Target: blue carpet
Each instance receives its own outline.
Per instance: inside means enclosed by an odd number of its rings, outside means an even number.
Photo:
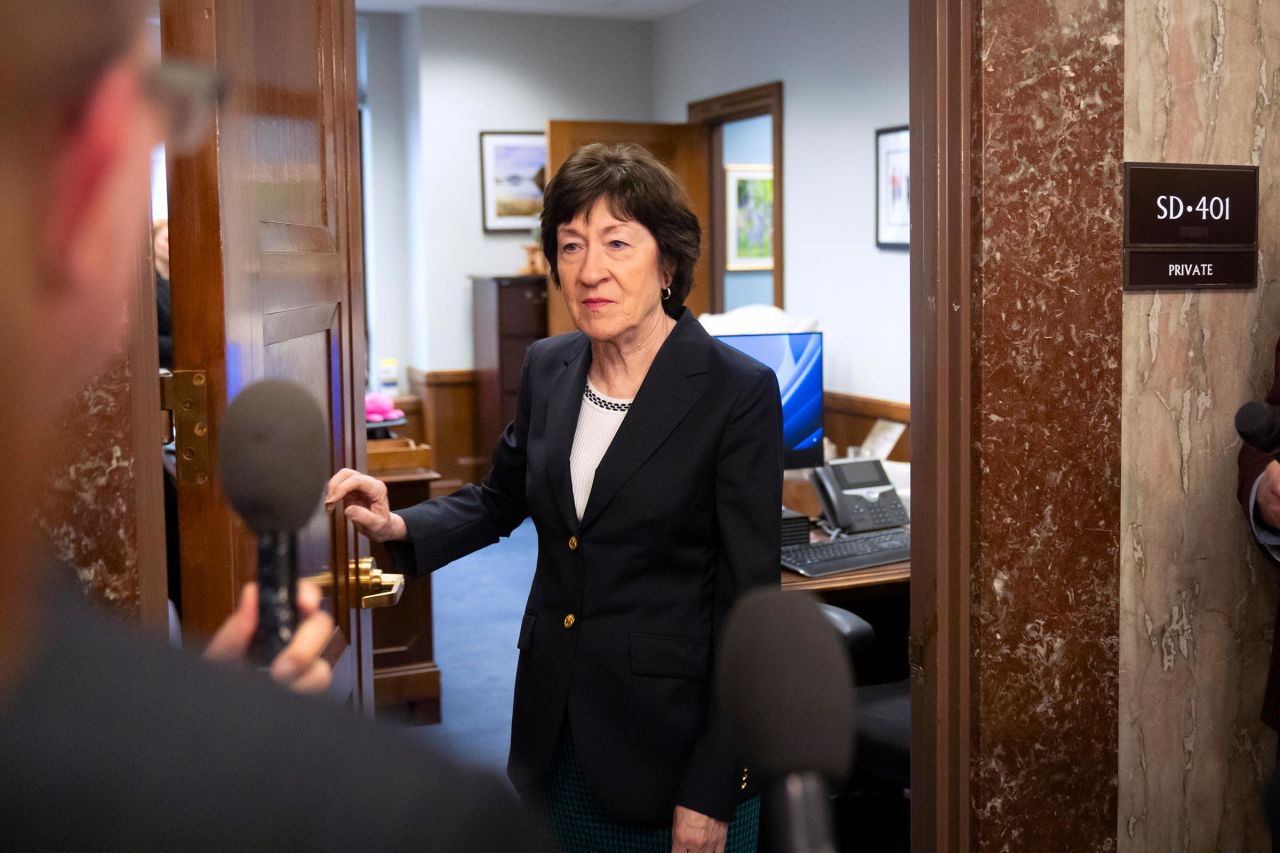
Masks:
[[[536,564],[537,540],[532,521],[528,520],[509,537],[434,572],[432,593],[436,660],[442,672],[442,724],[413,728],[415,736],[473,766],[489,769],[504,779],[509,745],[514,678],[518,656],[516,642]]]

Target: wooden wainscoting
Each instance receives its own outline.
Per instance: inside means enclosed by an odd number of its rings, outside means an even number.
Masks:
[[[442,479],[433,484],[433,494],[450,492],[466,483],[479,481],[487,471],[491,448],[477,448],[475,438],[476,396],[476,373],[472,370],[438,371],[427,372],[409,366],[407,372],[411,395],[420,399],[425,442],[433,447],[436,468]]]
[[[824,429],[827,437],[836,445],[839,455],[843,455],[849,446],[860,445],[878,418],[908,424],[907,428],[888,456],[888,460],[910,462],[910,404],[832,392],[824,392]]]

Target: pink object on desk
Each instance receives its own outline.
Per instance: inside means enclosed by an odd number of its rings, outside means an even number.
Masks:
[[[381,393],[367,393],[365,397],[365,420],[370,423],[379,423],[389,420],[397,420],[404,417],[404,412],[395,407],[393,398],[389,395]]]

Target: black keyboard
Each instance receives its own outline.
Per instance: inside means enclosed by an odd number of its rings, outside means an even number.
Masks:
[[[782,550],[782,566],[809,577],[816,577],[909,560],[910,556],[910,532],[903,527],[853,534],[826,542],[784,546]]]

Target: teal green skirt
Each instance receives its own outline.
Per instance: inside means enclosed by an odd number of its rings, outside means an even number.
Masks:
[[[564,853],[671,853],[672,824],[644,825],[621,823],[607,816],[591,793],[581,769],[566,725],[562,731],[549,772],[545,806],[548,819],[555,837]],[[728,828],[725,853],[754,853],[757,849],[761,800],[755,797],[739,805]]]

